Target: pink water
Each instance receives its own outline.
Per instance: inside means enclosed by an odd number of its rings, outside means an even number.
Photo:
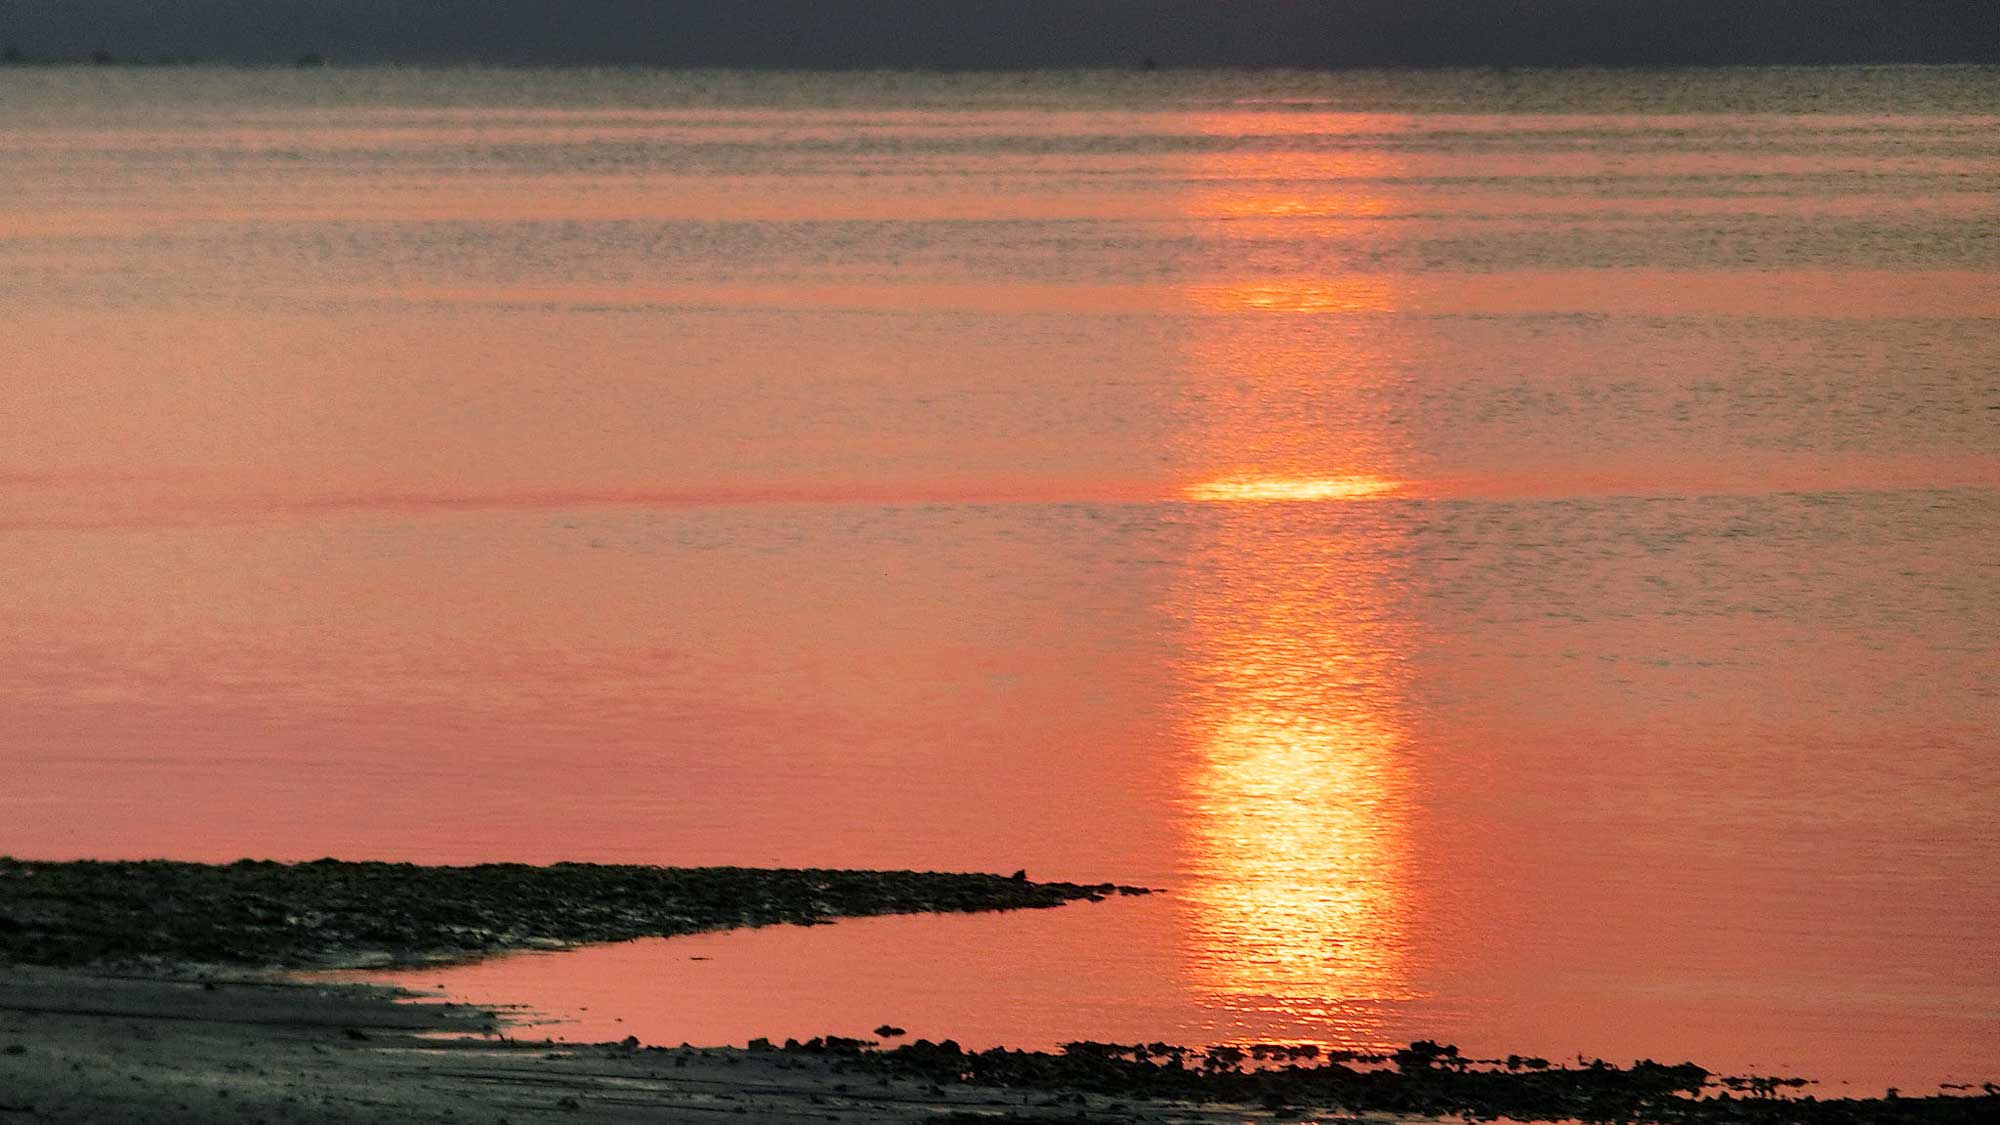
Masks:
[[[2000,1077],[1999,838],[2000,424],[1993,71],[1699,74],[1663,93],[1583,77],[1218,75],[961,77],[38,70],[0,75],[0,288],[8,333],[0,404],[0,852],[40,857],[508,859],[982,869],[1169,886],[1171,895],[1030,915],[858,922],[493,961],[442,978],[459,993],[584,1018],[556,1030],[677,1042],[862,1031],[884,1020],[967,1042],[1280,1037],[1360,1044],[1448,1038],[1476,1051],[1672,1057],[1882,1085]]]

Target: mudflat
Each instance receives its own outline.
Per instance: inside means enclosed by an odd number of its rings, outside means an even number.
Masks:
[[[658,1120],[662,1114],[749,1116],[753,1121],[930,1120],[944,1114],[1012,1108],[1022,1099],[910,1076],[848,1077],[849,1061],[784,1052],[646,1049],[635,1043],[582,1049],[512,1040],[502,1015],[368,986],[287,979],[280,970],[435,963],[497,952],[779,923],[818,924],[842,916],[1044,908],[1145,888],[1033,882],[1021,875],[588,865],[432,867],[381,863],[36,862],[0,857],[0,1120],[99,1122],[360,1122]]]
[[[1166,1044],[1071,1044],[1060,1052],[968,1051],[949,1041],[887,1045],[902,1034],[885,1026],[881,1042],[828,1038],[726,1049],[625,1042],[582,1046],[518,1039],[505,1014],[371,986],[303,980],[285,970],[365,964],[423,964],[498,951],[867,914],[1047,907],[1145,889],[939,873],[502,865],[456,868],[323,861],[309,864],[57,863],[0,860],[0,1122],[481,1122],[693,1120],[719,1115],[756,1121],[1099,1121],[1204,1122],[1276,1119],[1404,1120],[1442,1117],[1731,1123],[1921,1122],[1954,1125],[2000,1120],[2000,1086],[1941,1097],[1815,1100],[1801,1083],[1720,1076],[1692,1063],[1474,1059],[1427,1040],[1380,1055],[1276,1044],[1187,1048]]]

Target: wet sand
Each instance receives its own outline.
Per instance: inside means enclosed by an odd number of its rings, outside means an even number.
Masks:
[[[217,982],[105,976],[77,970],[18,967],[0,971],[0,1122],[181,1123],[222,1121],[332,1123],[744,1120],[773,1122],[934,1121],[956,1113],[1008,1117],[1179,1122],[1240,1121],[1243,1112],[1081,1093],[1000,1090],[896,1076],[842,1073],[840,1060],[779,1051],[548,1046],[478,1034],[494,1024],[493,1014],[434,1002],[394,1004],[384,990],[349,985],[319,986],[237,975]]]

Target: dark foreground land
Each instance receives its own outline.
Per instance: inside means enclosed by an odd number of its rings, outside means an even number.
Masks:
[[[1060,1052],[966,1051],[952,1043],[893,1046],[837,1039],[723,1050],[621,1043],[582,1047],[515,1041],[497,1014],[433,1000],[411,1003],[383,989],[288,980],[272,968],[461,958],[495,950],[890,912],[1013,909],[1102,897],[1120,889],[978,875],[585,866],[432,868],[376,864],[47,864],[0,860],[0,1122],[483,1122],[724,1120],[874,1122],[1404,1120],[1442,1117],[1693,1123],[1986,1123],[2000,1120],[1995,1089],[1952,1097],[1815,1100],[1795,1087],[1719,1077],[1692,1064],[1552,1065],[1540,1059],[1469,1060],[1452,1048],[1423,1042],[1386,1056],[1324,1055],[1313,1048],[1074,1044]]]

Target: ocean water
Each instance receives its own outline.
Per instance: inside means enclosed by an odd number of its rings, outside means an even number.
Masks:
[[[1074,1038],[1457,1042],[1470,1051],[1678,1058],[1880,1088],[2000,1075],[2000,71],[1979,68],[1528,73],[837,75],[559,71],[11,69],[0,80],[0,852],[33,857],[353,858],[915,867],[1148,883],[1170,893],[1027,915],[875,920],[519,957],[405,978],[566,1018],[550,1034],[717,1042],[903,1025],[930,1038],[1045,1046]]]

